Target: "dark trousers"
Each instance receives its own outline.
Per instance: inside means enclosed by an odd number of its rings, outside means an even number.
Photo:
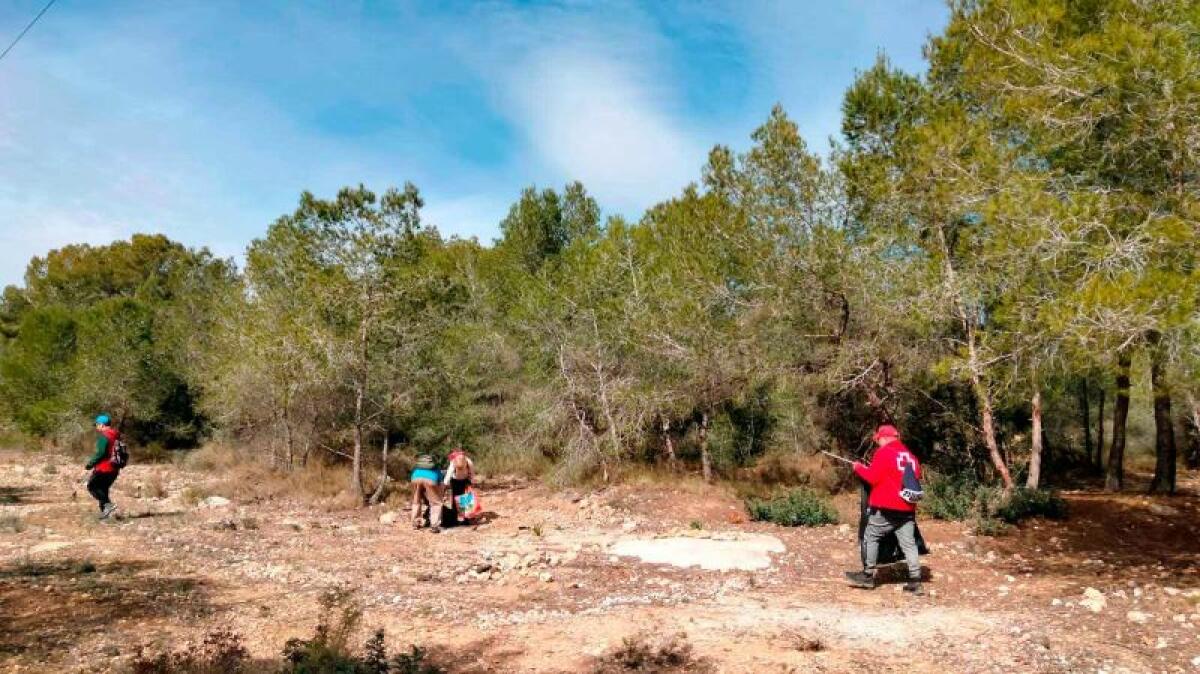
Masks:
[[[97,500],[101,511],[110,502],[109,491],[118,476],[118,472],[103,472],[93,471],[87,483],[87,491]]]

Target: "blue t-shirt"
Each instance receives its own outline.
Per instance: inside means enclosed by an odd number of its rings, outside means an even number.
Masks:
[[[410,478],[410,482],[414,482],[421,479],[425,479],[430,480],[436,483],[440,483],[441,479],[441,471],[434,469],[414,469]]]

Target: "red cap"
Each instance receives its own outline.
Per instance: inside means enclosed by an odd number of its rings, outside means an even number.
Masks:
[[[898,430],[893,425],[880,425],[873,437],[874,441],[887,438],[898,438],[899,436]]]

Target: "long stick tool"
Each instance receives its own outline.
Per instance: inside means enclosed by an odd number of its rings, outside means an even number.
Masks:
[[[849,464],[853,465],[854,462],[850,460],[840,456],[824,450],[819,450],[821,453],[843,462]]]

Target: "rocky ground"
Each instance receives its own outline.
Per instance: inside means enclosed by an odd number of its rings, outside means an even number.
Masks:
[[[98,523],[76,464],[62,456],[0,452],[0,672],[122,671],[138,651],[180,647],[222,627],[240,633],[254,657],[276,657],[287,638],[311,635],[321,594],[334,585],[352,588],[365,605],[364,633],[381,626],[393,650],[416,644],[427,648],[451,672],[587,672],[627,639],[684,635],[696,654],[718,672],[1200,672],[1200,501],[1191,482],[1187,494],[1171,498],[1068,492],[1072,515],[1066,522],[1032,522],[999,539],[971,536],[958,523],[924,522],[931,579],[926,597],[905,597],[895,583],[871,592],[848,589],[841,574],[858,563],[854,532],[847,524],[795,530],[746,522],[739,501],[717,490],[618,487],[592,493],[550,491],[535,483],[494,480],[483,489],[487,522],[438,534],[411,529],[404,515],[386,507],[333,511],[289,498],[222,497],[218,476],[169,466],[131,465],[114,490],[123,517]],[[840,506],[850,522],[856,504],[848,498]],[[654,562],[663,559],[697,563],[686,568]]]

